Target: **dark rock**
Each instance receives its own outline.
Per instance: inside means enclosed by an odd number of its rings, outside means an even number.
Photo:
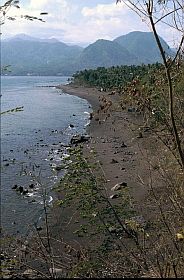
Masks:
[[[69,125],[70,128],[74,128],[74,125],[72,124]]]
[[[71,140],[71,142],[70,140],[71,144],[76,144],[85,142],[89,140],[89,136],[87,135],[74,135]]]
[[[27,188],[26,190],[23,190],[22,194],[23,192],[23,196],[24,195],[28,193],[28,192]]]
[[[57,171],[59,171],[64,167],[60,166],[56,166],[55,169]]]
[[[118,161],[114,159],[113,160],[112,158],[111,163],[115,164],[113,163],[118,163]]]
[[[29,188],[34,188],[34,184],[32,182],[29,186]]]
[[[20,192],[21,193],[23,193],[24,190],[22,186],[19,186],[16,190]]]
[[[0,259],[1,261],[5,260],[5,257],[3,253],[1,254],[0,255]]]
[[[126,182],[122,182],[118,184],[120,184],[120,186],[122,186],[126,187],[127,185],[127,183]]]
[[[13,150],[10,150],[10,152],[13,152]]]
[[[124,142],[121,144],[121,148],[124,148],[128,146],[124,143]]]
[[[5,166],[9,166],[9,163],[6,163]]]
[[[18,187],[18,185],[16,184],[11,188],[13,189],[17,189]]]
[[[42,227],[36,227],[36,228],[37,231],[41,231],[42,229]]]

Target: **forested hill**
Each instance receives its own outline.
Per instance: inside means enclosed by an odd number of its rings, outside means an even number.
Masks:
[[[113,41],[119,44],[123,47],[128,49],[130,53],[133,53],[139,60],[139,62],[146,63],[144,64],[159,62],[161,61],[160,53],[157,45],[156,41],[152,32],[143,32],[135,31],[119,37]],[[173,52],[166,42],[160,37],[159,37],[163,48],[168,56],[173,56]]]
[[[138,64],[139,62],[138,58],[132,53],[134,52],[129,52],[128,48],[126,48],[115,42],[114,42],[107,40],[101,40],[103,39],[99,40],[85,48],[79,57],[78,61],[77,61],[79,68],[87,68],[87,69],[91,68],[102,67],[109,67],[115,65],[129,65]]]
[[[69,46],[61,42],[52,40],[51,41],[41,40],[31,40],[30,37],[24,36],[19,38],[14,38],[8,41],[2,41],[1,46],[2,61],[1,64],[4,65],[11,65],[10,69],[12,74],[19,75],[25,75],[30,74],[35,75],[39,74],[44,75],[64,75],[70,74],[76,70],[72,68],[71,61],[75,60],[79,56],[83,49],[78,46]]]
[[[161,58],[152,33],[135,31],[117,38],[113,41],[105,40],[98,40],[92,44],[85,48],[77,46],[70,46],[55,39],[48,40],[35,38],[22,34],[8,40],[1,42],[1,66],[11,65],[10,70],[11,70],[10,75],[71,75],[77,71],[87,69],[94,69],[98,67],[108,67],[120,65],[138,65],[159,62],[161,62]],[[173,55],[172,51],[165,41],[160,39],[165,51],[168,55]]]

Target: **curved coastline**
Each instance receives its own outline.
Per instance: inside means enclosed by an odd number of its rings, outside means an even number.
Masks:
[[[121,106],[121,98],[118,94],[112,95],[111,92],[100,92],[97,88],[82,87],[71,84],[56,86],[64,93],[77,96],[88,101],[93,111],[93,115],[89,124],[86,129],[90,137],[89,141],[82,143],[82,148],[83,156],[90,162],[99,162],[106,180],[104,184],[108,198],[112,200],[114,193],[114,189],[118,184],[122,184],[128,187],[131,196],[134,200],[134,209],[146,220],[150,219],[150,214],[145,206],[145,199],[149,190],[145,186],[149,185],[149,176],[148,178],[149,167],[147,163],[147,157],[152,155],[149,153],[150,143],[153,144],[153,139],[149,139],[149,134],[145,134],[145,137],[139,139],[137,130],[135,128],[135,124],[140,125],[141,121],[136,114],[123,109]],[[80,224],[81,220],[70,209],[56,205],[48,213],[49,238],[53,240],[52,249],[62,256],[63,252],[68,248],[74,248],[74,252],[79,252],[84,248],[96,247],[97,243],[93,244],[92,239],[85,237],[77,237],[75,233],[76,223]],[[47,231],[44,226],[39,230],[39,234],[44,238]],[[30,245],[37,246],[34,236],[29,241]],[[64,193],[56,191],[58,199],[62,200]],[[43,263],[38,262],[38,266],[41,272]],[[104,108],[104,99],[106,104],[111,104],[108,108]],[[114,204],[118,203],[118,199],[114,198],[112,202]],[[138,176],[142,179],[144,185],[139,183]],[[95,157],[91,154],[91,150],[95,151]],[[30,263],[34,262],[33,258]],[[94,241],[98,243],[99,240]]]

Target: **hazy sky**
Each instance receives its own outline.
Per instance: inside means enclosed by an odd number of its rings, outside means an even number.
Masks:
[[[20,5],[21,9],[16,9],[12,8],[9,12],[9,16],[25,14],[36,16],[39,16],[40,12],[47,12],[50,14],[42,17],[47,21],[44,23],[37,21],[33,22],[17,18],[17,21],[10,21],[6,20],[6,22],[2,27],[3,37],[9,37],[19,33],[24,33],[34,37],[45,38],[56,38],[59,40],[69,44],[79,44],[84,46],[101,38],[111,40],[117,37],[136,30],[143,31],[150,31],[149,27],[146,24],[143,19],[142,19],[128,8],[125,4],[121,3],[116,4],[116,0],[20,0]],[[174,36],[166,25],[159,28],[159,34],[172,46]],[[4,3],[6,1],[0,0]]]

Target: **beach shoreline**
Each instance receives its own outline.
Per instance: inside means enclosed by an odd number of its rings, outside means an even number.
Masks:
[[[140,219],[144,224],[148,224],[151,219],[156,214],[147,200],[149,191],[149,179],[150,166],[147,161],[154,161],[155,141],[154,136],[148,131],[144,132],[141,138],[139,129],[142,123],[142,119],[134,110],[130,111],[128,106],[122,108],[122,97],[118,93],[104,92],[92,87],[83,87],[72,84],[60,85],[56,87],[64,93],[80,97],[88,101],[91,111],[90,122],[86,128],[86,132],[89,136],[89,140],[79,143],[79,145],[70,145],[71,149],[75,149],[79,146],[86,161],[93,164],[98,164],[100,173],[105,179],[103,184],[107,197],[112,205],[117,205],[122,203],[121,198],[117,197],[113,189],[119,184],[126,187],[130,196],[134,211],[134,215]],[[37,253],[40,249],[36,246],[41,236],[48,241],[50,240],[53,252],[59,256],[70,254],[73,264],[78,260],[78,256],[85,250],[93,250],[98,247],[100,241],[95,235],[94,239],[89,236],[78,236],[75,232],[83,222],[80,214],[76,212],[77,204],[70,207],[61,207],[57,202],[64,200],[66,192],[62,190],[62,183],[52,191],[55,193],[56,200],[51,208],[49,208],[46,216],[48,224],[43,223],[40,232],[35,232],[35,236],[31,237],[28,242],[34,248],[35,260],[32,253],[28,258],[32,267],[36,267],[39,272],[46,273],[47,269],[44,262],[37,257]],[[62,275],[68,272],[68,265],[67,260],[61,265],[67,268],[62,270]],[[158,182],[158,178],[153,171],[152,176],[153,184]],[[126,238],[127,243],[132,241]],[[41,243],[40,248],[43,248]]]
[[[149,132],[144,133],[143,137],[140,137],[139,130],[142,120],[135,112],[129,112],[128,108],[122,109],[121,104],[121,97],[117,93],[112,95],[112,92],[102,92],[96,88],[78,86],[73,84],[72,84],[58,86],[57,88],[68,94],[77,96],[88,101],[93,110],[90,124],[86,127],[86,131],[90,137],[89,141],[86,143],[81,143],[84,157],[91,161],[97,161],[101,163],[101,168],[103,168],[103,174],[106,179],[105,187],[109,196],[113,195],[112,188],[117,184],[124,182],[129,188],[130,193],[133,198],[136,211],[146,219],[150,218],[150,214],[145,209],[145,201],[148,191],[148,185],[149,178],[147,175],[149,171],[149,166],[147,160],[152,157],[152,153],[155,148],[155,144]],[[95,151],[95,158],[92,159],[92,155],[91,151]],[[60,227],[57,223],[58,228],[58,232],[60,231]],[[59,221],[60,217],[55,219]]]

